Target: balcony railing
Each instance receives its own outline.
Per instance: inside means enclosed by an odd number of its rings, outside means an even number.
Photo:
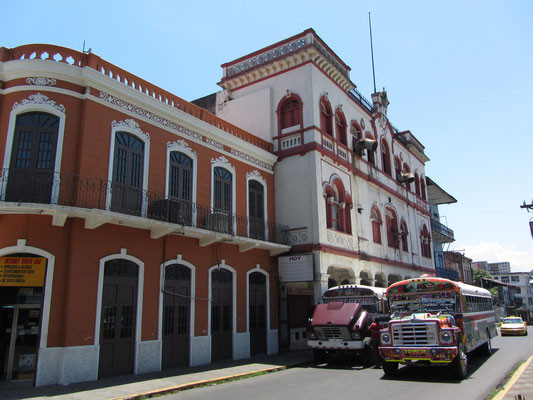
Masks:
[[[47,204],[85,209],[97,209],[129,215],[222,233],[280,244],[289,245],[288,227],[263,220],[216,209],[186,200],[166,198],[163,194],[101,179],[85,177],[73,174],[38,170],[2,169],[0,177],[0,202],[4,203],[13,202],[20,206],[25,203]]]
[[[454,241],[454,232],[446,226],[438,221],[438,220],[431,218],[431,227],[433,232],[438,234],[440,236],[436,239],[439,239],[439,242],[450,242]]]

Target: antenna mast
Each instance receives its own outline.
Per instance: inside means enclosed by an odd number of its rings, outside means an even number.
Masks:
[[[369,11],[369,25],[370,33],[371,51],[372,67],[373,77],[373,81],[374,93],[376,93],[376,82],[375,78],[374,59],[373,48],[372,33],[371,18],[371,14]]]

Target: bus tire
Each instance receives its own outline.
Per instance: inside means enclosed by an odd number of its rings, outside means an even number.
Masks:
[[[399,364],[398,362],[383,362],[382,369],[383,367],[383,371],[386,376],[394,376],[396,375],[398,370]]]
[[[483,355],[488,357],[492,355],[492,347],[490,334],[488,330],[487,331],[487,341],[482,347],[482,353]]]
[[[464,345],[460,341],[457,347],[457,355],[455,359],[451,362],[450,366],[450,371],[453,378],[461,380],[467,378],[468,363],[468,359],[464,349]]]
[[[315,362],[319,364],[325,363],[327,359],[325,350],[313,349],[313,357]]]

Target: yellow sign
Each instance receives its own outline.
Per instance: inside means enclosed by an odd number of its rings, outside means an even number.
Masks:
[[[0,286],[18,286],[41,287],[44,285],[44,280],[46,268],[46,258],[22,257],[0,257]]]

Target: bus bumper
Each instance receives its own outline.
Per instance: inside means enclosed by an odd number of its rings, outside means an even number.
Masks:
[[[355,341],[340,341],[318,340],[308,340],[308,347],[314,349],[337,350],[359,350],[364,348],[365,344],[363,340]]]
[[[431,363],[450,363],[457,355],[457,347],[452,347],[379,347],[379,354],[385,361],[398,362],[424,361],[428,361]]]

